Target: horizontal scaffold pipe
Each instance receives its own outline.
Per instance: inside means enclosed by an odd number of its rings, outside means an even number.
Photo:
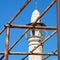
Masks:
[[[55,55],[53,56],[57,55],[56,56],[59,54],[55,53],[37,53],[25,52],[11,52],[8,54],[17,55]]]
[[[52,53],[54,52],[46,53],[37,53],[25,52],[9,52],[9,55],[50,55],[57,56],[59,54],[57,53]],[[4,54],[4,52],[0,52],[0,54]]]
[[[11,52],[8,54],[17,55],[56,55],[57,56],[59,54],[55,53],[37,53],[25,52]]]
[[[57,30],[57,27],[45,26],[37,26],[25,25],[10,25],[10,28],[20,28],[31,29],[40,29],[51,30]]]

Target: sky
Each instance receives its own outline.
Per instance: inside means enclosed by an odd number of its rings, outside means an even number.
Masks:
[[[0,0],[0,31],[4,26],[5,25],[10,21],[10,20],[22,6],[26,1],[27,0]],[[32,13],[36,8],[34,7],[36,7],[35,3],[38,2],[37,10],[40,12],[40,15],[44,10],[52,1],[53,0],[31,0],[31,1],[26,7],[19,15],[11,24],[25,25],[29,23],[30,23]],[[49,9],[48,13],[47,11],[46,13],[41,19],[42,22],[46,24],[46,26],[53,26],[53,27],[57,26],[57,19],[56,14],[57,16],[56,11],[56,3]],[[56,34],[47,41],[43,44],[43,51],[45,52],[49,52],[53,51],[57,49],[57,34]],[[14,52],[12,51],[17,52],[27,52],[28,51],[28,47],[27,34],[14,46],[14,48],[10,51]],[[26,30],[24,29],[20,29],[16,28],[18,29],[12,28],[14,29],[10,29],[10,37],[9,42],[9,46],[10,48],[12,44],[17,40],[20,35],[21,37],[22,33]],[[0,51],[3,52],[5,51],[5,43],[6,37],[5,39],[6,35],[6,31],[4,31],[0,36]],[[21,60],[22,59],[24,55],[9,55],[9,59],[7,60]],[[46,59],[47,60],[58,60],[56,56],[52,56]],[[48,34],[47,35],[51,34],[53,31],[54,30],[46,30]],[[27,60],[28,60],[28,58],[24,59]],[[1,54],[0,57],[2,56]]]

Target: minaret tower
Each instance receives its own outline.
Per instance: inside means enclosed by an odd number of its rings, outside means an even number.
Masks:
[[[41,31],[42,33],[41,29],[31,29],[29,33],[29,36],[27,37],[29,46],[29,52],[33,50],[37,45],[41,43],[42,39],[43,39],[42,36]],[[35,21],[40,14],[38,10],[36,9],[35,9],[32,14],[31,21],[31,23],[27,25],[30,25]],[[29,55],[28,60],[42,60],[42,55]],[[43,49],[42,45],[33,52],[35,53],[42,53],[42,47]],[[40,20],[40,18],[35,25],[36,26],[40,25],[41,27],[43,25],[44,26],[43,22],[42,24]],[[37,7],[37,6],[36,5],[36,7]]]

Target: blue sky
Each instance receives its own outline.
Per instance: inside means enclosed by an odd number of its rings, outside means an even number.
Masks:
[[[26,0],[0,0],[0,31],[4,26],[16,13],[19,9],[20,8],[21,8],[23,4],[24,4]],[[24,25],[30,23],[31,15],[32,13],[35,9],[35,2],[38,2],[38,6],[37,8],[41,14],[47,6],[53,1],[51,0],[42,0],[44,1],[40,0],[32,0],[26,7],[19,15],[12,23],[13,24],[17,24]],[[47,25],[48,26],[56,26],[57,24],[56,20],[57,22],[56,12],[56,2],[50,9],[41,19],[41,21]],[[57,36],[56,38],[57,34],[54,35],[54,36],[44,43],[44,49],[43,47],[44,52],[50,52],[56,49],[57,49]],[[19,41],[16,45],[11,51],[14,51],[17,52],[15,51],[19,52],[28,51],[28,44],[26,35],[20,40],[22,41]],[[17,40],[15,39],[19,39],[17,38],[22,35],[22,33],[26,30],[24,29],[10,29],[10,38],[9,47]],[[5,47],[5,36],[6,38],[5,34],[6,36],[6,31],[4,31],[0,36],[0,43],[1,41],[0,46],[0,51],[4,51]],[[9,55],[9,60],[22,60],[20,59],[24,56],[20,55]],[[53,56],[52,58],[52,56],[47,59],[48,60],[58,60],[57,57]],[[51,30],[47,31],[48,33],[48,35],[54,31],[49,31]],[[26,60],[28,60],[27,58]]]

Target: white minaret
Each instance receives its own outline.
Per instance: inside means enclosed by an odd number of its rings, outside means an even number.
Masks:
[[[29,52],[33,50],[39,43],[40,45],[41,40],[42,42],[41,34],[41,30],[35,29],[31,29],[29,34],[30,34],[27,39],[28,39],[29,47]],[[32,14],[31,21],[32,24],[37,18],[40,14],[38,10],[36,9],[35,9]],[[28,60],[42,60],[42,55],[29,55]],[[42,53],[42,46],[41,46],[34,51],[36,53]],[[37,25],[40,23],[40,20],[36,22],[38,23],[34,24]]]

